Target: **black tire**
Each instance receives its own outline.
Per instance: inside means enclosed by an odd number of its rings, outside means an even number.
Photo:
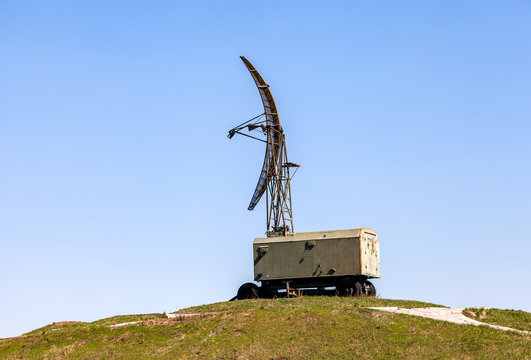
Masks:
[[[343,281],[336,287],[338,296],[347,297],[357,297],[361,295],[362,293],[362,284],[358,281],[354,279],[347,279]]]
[[[362,291],[363,295],[371,297],[375,297],[376,295],[376,291],[375,287],[370,281],[366,280],[365,280],[362,285]]]
[[[238,288],[237,296],[238,300],[251,299],[258,299],[259,297],[259,289],[257,285],[253,283],[246,283],[242,285],[241,285],[239,289]]]

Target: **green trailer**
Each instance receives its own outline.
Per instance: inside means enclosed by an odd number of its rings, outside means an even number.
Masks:
[[[337,230],[297,233],[286,236],[279,236],[254,239],[253,247],[254,271],[254,280],[261,283],[260,287],[252,283],[247,283],[241,286],[238,292],[238,298],[272,297],[284,295],[289,296],[290,292],[323,293],[328,293],[332,292],[344,296],[374,296],[376,292],[374,286],[368,279],[380,278],[380,264],[379,241],[377,233],[373,230],[366,228],[359,229]]]

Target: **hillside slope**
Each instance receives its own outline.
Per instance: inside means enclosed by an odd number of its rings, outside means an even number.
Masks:
[[[302,297],[293,299],[253,300],[220,303],[184,309],[179,313],[198,312],[202,315],[168,319],[164,314],[118,316],[91,323],[70,322],[53,324],[16,338],[0,340],[0,359],[9,359],[242,359],[404,359],[477,359],[520,359],[531,358],[531,336],[514,332],[505,332],[482,326],[460,325],[401,314],[387,313],[364,308],[370,306],[424,307],[436,305],[417,302],[368,298]],[[115,327],[109,325],[135,321],[139,323]]]
[[[531,331],[531,314],[520,310],[507,310],[476,308],[466,308],[463,313],[472,319],[497,325],[509,327],[522,330]]]

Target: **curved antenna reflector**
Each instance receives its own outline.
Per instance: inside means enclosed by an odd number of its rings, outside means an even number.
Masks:
[[[267,131],[267,143],[265,157],[263,165],[257,185],[247,210],[253,210],[256,205],[260,200],[266,189],[270,178],[268,175],[274,173],[275,167],[274,155],[279,153],[279,135],[282,131],[275,102],[269,87],[260,74],[248,60],[244,57],[240,56],[254,80],[259,92],[263,105]]]

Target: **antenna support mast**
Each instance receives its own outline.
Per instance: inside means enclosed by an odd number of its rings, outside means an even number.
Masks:
[[[266,199],[267,236],[286,236],[294,232],[290,182],[300,165],[288,162],[285,137],[279,118],[275,102],[268,85],[256,69],[245,57],[240,56],[249,71],[258,89],[264,109],[263,113],[230,130],[228,135],[230,139],[237,133],[266,143],[265,158],[257,185],[247,210],[253,210],[265,192]],[[248,131],[260,131],[266,140],[241,132],[246,127]],[[295,168],[294,172],[290,173],[291,168]]]

